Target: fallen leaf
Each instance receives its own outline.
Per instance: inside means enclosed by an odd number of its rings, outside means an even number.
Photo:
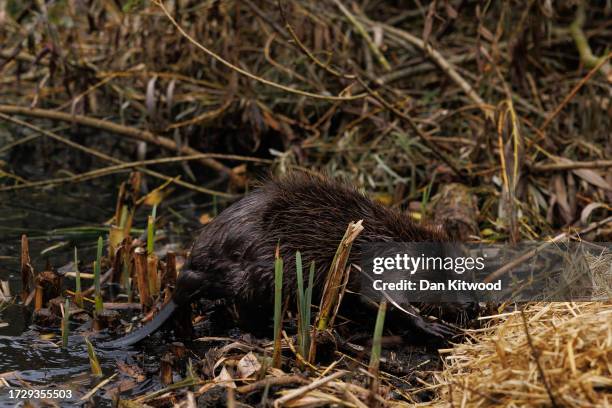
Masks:
[[[236,386],[233,380],[233,379],[227,370],[225,366],[224,365],[221,372],[218,377],[216,377],[214,381],[220,385],[230,388],[236,388]]]
[[[602,177],[594,171],[589,169],[574,169],[573,171],[576,175],[593,185],[604,189],[612,191],[612,186]]]
[[[238,363],[237,368],[239,374],[241,378],[248,378],[253,374],[261,370],[261,365],[258,360],[256,356],[251,352],[247,353]]]

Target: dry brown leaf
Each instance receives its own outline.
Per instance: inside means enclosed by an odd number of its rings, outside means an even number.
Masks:
[[[238,363],[237,368],[239,374],[241,378],[247,378],[260,370],[261,370],[261,365],[258,360],[254,353],[250,352],[244,356]]]
[[[584,180],[593,185],[607,190],[612,191],[612,186],[606,180],[593,170],[589,169],[573,169],[573,173]]]
[[[220,385],[231,388],[236,388],[236,385],[231,376],[227,370],[225,366],[222,369],[221,373],[216,377],[214,381]]]

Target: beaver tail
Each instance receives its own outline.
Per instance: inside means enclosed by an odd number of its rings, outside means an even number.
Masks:
[[[104,348],[119,348],[134,345],[155,332],[170,318],[178,306],[172,299],[165,305],[162,308],[154,318],[143,326],[127,335],[118,339],[108,342],[102,343],[100,346]]]

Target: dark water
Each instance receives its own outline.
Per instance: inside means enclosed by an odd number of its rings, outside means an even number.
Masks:
[[[157,371],[161,351],[154,340],[145,348],[130,350],[96,350],[105,376],[96,379],[91,374],[84,336],[95,338],[88,328],[71,324],[69,344],[65,351],[57,345],[61,343],[61,331],[35,326],[31,320],[31,307],[23,307],[18,299],[9,305],[0,303],[0,407],[17,405],[19,400],[11,399],[7,382],[12,388],[72,390],[72,400],[49,400],[61,406],[75,406],[81,397],[110,375],[120,372],[109,384],[96,393],[94,400],[95,406],[111,406],[111,397],[109,392],[119,384],[128,385],[129,390],[120,392],[121,398],[128,398],[160,388]],[[20,262],[21,234],[28,235],[31,262],[36,273],[52,268],[57,269],[73,261],[75,246],[80,260],[90,265],[95,258],[96,244],[99,235],[106,239],[108,230],[105,224],[114,214],[119,184],[130,177],[127,171],[77,183],[65,184],[58,186],[0,192],[0,281],[8,281],[13,297],[21,292]],[[52,179],[108,166],[104,161],[44,137],[6,149],[1,147],[33,134],[28,130],[9,126],[0,121],[0,169],[31,181]],[[157,236],[161,253],[187,247],[199,226],[198,217],[204,213],[213,214],[211,198],[173,186],[171,195],[164,199],[158,210]],[[80,128],[61,128],[64,135],[86,146],[106,152],[119,160],[130,161],[136,160],[136,145],[130,141],[97,131]],[[224,189],[221,185],[207,185],[216,178],[194,164],[192,168],[202,186]],[[123,363],[139,368],[145,375],[145,381],[137,382],[117,368]],[[143,207],[137,211],[133,226],[136,230],[144,228],[151,208]],[[186,175],[181,165],[166,165],[154,169],[169,175]],[[143,194],[161,184],[160,180],[144,177]],[[15,185],[14,180],[0,174],[0,186]],[[64,287],[74,288],[74,279],[64,278]],[[157,152],[149,150],[146,157],[154,157]],[[83,287],[91,286],[91,281],[83,280]],[[43,121],[37,125],[47,128],[50,124]],[[132,231],[132,236],[138,236],[139,231]]]
[[[111,193],[99,193],[95,200],[88,200],[84,206],[82,186],[68,189],[57,189],[36,192],[27,190],[11,193],[0,193],[0,280],[8,281],[12,295],[20,294],[21,284],[19,271],[20,241],[21,234],[28,234],[32,263],[36,271],[44,270],[48,262],[55,266],[60,266],[71,260],[74,246],[78,241],[79,256],[90,260],[94,255],[94,246],[98,233],[104,233],[100,221],[109,217],[108,205],[111,199]],[[71,336],[68,349],[64,350],[57,346],[60,339],[59,332],[45,332],[32,325],[30,309],[14,302],[0,311],[0,322],[5,324],[0,329],[0,373],[10,385],[19,388],[62,389],[71,390],[74,397],[82,395],[82,391],[95,386],[95,380],[89,374],[89,361],[82,336]],[[19,400],[11,399],[8,388],[0,388],[0,406],[14,406]],[[103,356],[101,363],[110,373],[114,364],[113,356]],[[70,405],[70,400],[58,401],[61,406]],[[92,226],[89,230],[82,230],[83,225]],[[114,356],[125,359],[124,355]]]
[[[42,271],[49,265],[57,269],[73,260],[74,246],[78,248],[79,259],[91,262],[95,257],[95,247],[98,236],[106,237],[107,233],[103,223],[114,214],[116,188],[120,181],[106,179],[106,189],[88,185],[74,185],[42,191],[22,190],[18,192],[0,193],[0,280],[8,281],[13,295],[19,295],[21,288],[21,280],[19,272],[21,234],[28,234],[31,260],[36,273]],[[117,361],[142,367],[148,359],[158,359],[154,353],[141,350],[96,350],[105,376],[96,379],[90,373],[90,366],[83,335],[92,336],[86,331],[74,325],[67,350],[60,348],[61,336],[60,331],[36,327],[31,321],[31,308],[23,307],[18,301],[0,308],[0,378],[4,378],[10,386],[23,389],[33,388],[71,390],[72,400],[52,400],[62,406],[71,406],[79,403],[78,399],[104,379],[117,372]],[[161,387],[156,376],[151,376],[128,391],[120,393],[123,399]],[[173,233],[164,232],[166,244],[179,245],[189,241],[192,229],[183,226]],[[99,391],[94,399],[96,406],[110,406],[111,398],[107,391],[126,378],[121,373],[106,387]],[[16,405],[20,400],[11,399],[9,389],[0,384],[0,407]],[[194,219],[192,203],[182,206],[178,204],[174,206],[174,211],[182,211],[186,218]],[[135,225],[144,224],[144,213],[135,221]],[[65,278],[65,286],[72,287],[74,283],[72,279]],[[90,281],[84,281],[84,285],[90,285]]]

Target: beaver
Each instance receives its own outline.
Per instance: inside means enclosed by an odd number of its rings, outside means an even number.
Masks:
[[[407,216],[372,200],[352,186],[341,182],[300,173],[295,173],[280,178],[272,179],[234,203],[203,227],[192,247],[183,271],[179,274],[172,300],[164,306],[152,321],[128,335],[106,344],[113,347],[135,344],[158,329],[177,309],[202,296],[209,300],[228,299],[234,302],[240,314],[257,315],[259,309],[266,316],[271,316],[274,288],[274,271],[275,251],[278,244],[285,265],[283,294],[295,298],[296,291],[295,252],[301,251],[304,266],[315,262],[314,299],[321,293],[325,278],[339,243],[350,221],[363,220],[364,229],[353,244],[348,263],[359,264],[363,245],[370,242],[447,242],[449,238],[442,229],[416,223]],[[443,325],[426,321],[416,313],[408,313],[407,317],[410,324],[422,331],[443,338],[450,333]],[[359,287],[359,273],[352,273],[349,282],[349,287]]]

